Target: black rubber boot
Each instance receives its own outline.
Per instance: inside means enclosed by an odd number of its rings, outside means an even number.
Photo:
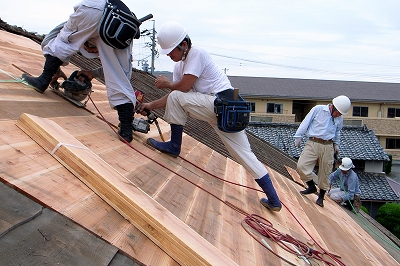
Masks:
[[[313,180],[309,180],[311,181],[307,181],[306,183],[308,186],[309,187],[305,190],[299,192],[304,195],[315,193],[317,190],[317,189],[315,185]]]
[[[52,55],[46,55],[46,59],[43,70],[42,74],[38,77],[33,77],[27,74],[22,74],[22,78],[29,84],[34,87],[35,90],[41,93],[42,93],[46,90],[50,83],[54,74],[56,74],[59,68],[62,64],[62,62],[59,58],[51,56]]]
[[[319,195],[317,201],[316,199],[316,204],[322,207],[324,207],[323,203],[325,192],[326,194],[326,190],[320,189]]]
[[[179,156],[181,149],[182,139],[183,127],[182,125],[170,124],[171,130],[171,140],[168,142],[159,142],[152,138],[147,139],[147,143],[158,150],[171,156],[175,158]]]
[[[127,103],[120,105],[116,106],[117,112],[118,110],[118,115],[120,123],[120,128],[118,132],[119,135],[125,140],[129,143],[131,142],[133,138],[132,133],[133,127],[132,125],[134,117],[134,107],[133,103]]]
[[[262,198],[261,197],[260,202],[263,206],[272,211],[280,211],[282,207],[281,203],[274,187],[268,173],[266,175],[259,179],[255,179],[255,180],[262,189],[267,196],[267,200],[266,198]]]

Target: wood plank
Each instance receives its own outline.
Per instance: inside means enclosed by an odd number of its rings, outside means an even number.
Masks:
[[[215,247],[208,242],[166,209],[152,199],[139,188],[130,182],[114,169],[57,124],[50,120],[27,114],[22,114],[18,120],[17,125],[47,151],[51,153],[57,145],[62,144],[55,152],[53,156],[107,202],[119,212],[179,263],[183,265],[236,265],[233,261]]]
[[[285,167],[295,182],[301,185],[305,186],[305,184],[301,179],[299,175],[296,170],[291,168],[292,167],[285,166]]]

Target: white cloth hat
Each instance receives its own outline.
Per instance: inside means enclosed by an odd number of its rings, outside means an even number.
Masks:
[[[354,166],[351,159],[346,157],[342,159],[342,162],[340,166],[339,167],[340,169],[344,171],[348,171],[349,169],[354,168]]]

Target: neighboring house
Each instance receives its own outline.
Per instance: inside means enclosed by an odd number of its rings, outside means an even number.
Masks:
[[[380,206],[387,202],[400,202],[400,198],[396,193],[396,188],[391,186],[386,175],[383,171],[383,165],[385,161],[389,161],[389,158],[376,137],[373,131],[369,129],[365,125],[361,127],[351,126],[344,126],[341,131],[341,136],[339,158],[348,157],[352,159],[355,166],[355,170],[359,175],[361,190],[362,191],[361,198],[363,204],[369,211],[371,216],[375,218],[378,210]],[[298,159],[308,137],[303,137],[301,148],[295,147],[293,137],[299,125],[300,124],[251,122],[249,127],[246,130],[256,136],[268,142],[277,148],[294,158]]]
[[[258,122],[275,122],[300,123],[314,105],[330,103],[333,98],[339,95],[346,95],[352,100],[352,107],[349,112],[344,118],[344,124],[352,126],[361,126],[365,125],[372,130],[387,153],[392,155],[394,160],[400,160],[400,83],[392,83],[348,81],[322,80],[302,79],[257,77],[228,76],[234,88],[239,88],[239,92],[244,99],[251,102],[252,108],[251,121]],[[156,72],[155,75],[162,74],[172,79],[172,73],[160,72]]]
[[[239,88],[242,96],[253,104],[253,108],[252,121],[281,122],[301,122],[312,107],[318,104],[329,104],[333,98],[339,95],[346,95],[352,100],[352,107],[345,117],[345,125],[361,126],[365,124],[368,128],[373,130],[379,141],[386,152],[393,155],[393,159],[400,160],[400,84],[396,83],[363,82],[351,81],[316,80],[277,78],[267,78],[245,77],[229,76],[230,80],[235,88]]]

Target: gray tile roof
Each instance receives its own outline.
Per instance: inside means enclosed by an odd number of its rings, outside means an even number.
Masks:
[[[258,97],[281,98],[288,98],[296,100],[330,100],[339,95],[347,95],[352,101],[363,102],[400,102],[400,83],[363,82],[357,81],[316,80],[312,79],[275,78],[265,77],[253,77],[229,76],[232,86],[240,89],[240,94],[245,97]]]
[[[372,160],[377,161],[389,161],[389,157],[382,147],[372,130],[367,129],[366,126],[361,127],[349,126],[344,126],[341,131],[341,140],[339,158],[348,157],[354,160],[359,160],[368,161]],[[304,147],[307,137],[303,137],[301,148],[294,147],[294,139],[293,137],[299,125],[299,124],[276,123],[260,122],[251,122],[249,126],[246,130],[254,134],[264,140],[268,142],[289,155],[294,158],[299,158],[301,152]]]
[[[390,185],[387,178],[385,174],[368,173],[364,172],[357,172],[360,183],[361,196],[361,200],[368,201],[400,201],[400,198],[396,194]],[[333,186],[339,187],[339,181],[337,180],[333,182]]]

